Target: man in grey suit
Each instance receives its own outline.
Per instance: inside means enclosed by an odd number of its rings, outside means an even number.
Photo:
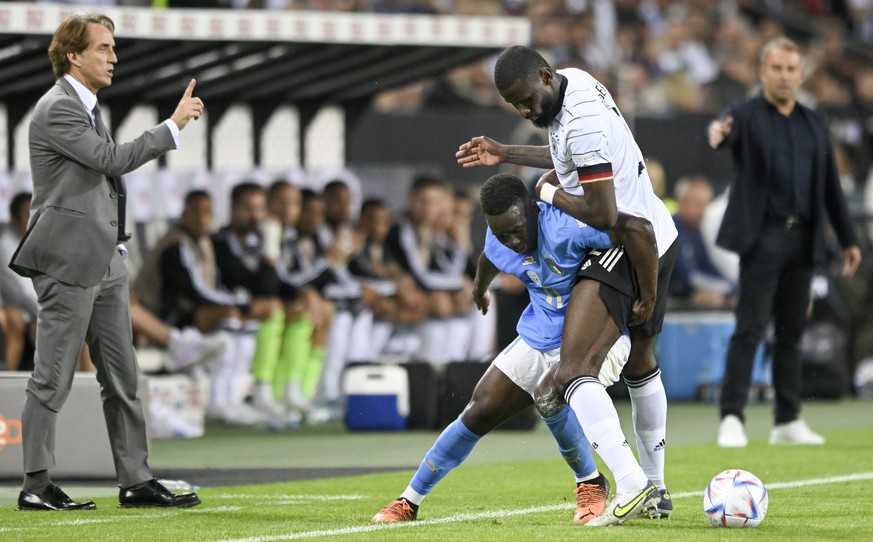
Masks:
[[[113,21],[104,15],[72,15],[58,26],[48,50],[57,82],[36,104],[28,134],[34,191],[29,226],[9,265],[15,272],[31,278],[40,302],[33,376],[28,382],[22,419],[25,479],[17,504],[20,510],[64,510],[95,509],[94,502],[75,502],[51,482],[48,471],[55,466],[54,454],[56,418],[70,391],[79,352],[86,341],[95,363],[120,491],[120,507],[186,507],[201,503],[195,493],[174,495],[155,480],[147,463],[148,453],[143,409],[137,392],[138,368],[132,341],[128,278],[125,266],[125,187],[121,176],[177,147],[179,131],[203,114],[203,102],[192,95],[195,83],[192,79],[171,118],[126,144],[115,144],[101,119],[96,92],[112,83],[116,60]]]

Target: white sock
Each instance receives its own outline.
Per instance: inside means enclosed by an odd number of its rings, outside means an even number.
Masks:
[[[271,382],[256,382],[253,393],[254,393],[254,398],[255,404],[260,404],[264,405],[273,404],[277,404],[273,395],[273,386]]]
[[[425,360],[433,362],[443,362],[448,361],[447,357],[446,348],[449,339],[448,328],[448,321],[445,319],[429,319],[420,325],[419,332],[421,339],[421,343],[420,354]]]
[[[286,383],[285,394],[285,401],[288,406],[295,408],[303,408],[308,406],[308,401],[305,397],[302,388],[302,382],[293,380]]]
[[[343,369],[346,363],[353,320],[352,314],[347,311],[336,312],[331,324],[325,354],[325,360],[321,380],[321,397],[326,401],[338,401],[341,395],[340,384]]]
[[[471,337],[468,355],[469,359],[473,361],[483,361],[492,359],[496,348],[497,316],[496,295],[492,295],[489,310],[486,315],[482,315],[478,309],[474,307],[471,313],[469,321],[471,325]]]
[[[422,495],[411,488],[409,485],[404,492],[399,496],[405,499],[416,505],[420,505],[426,495]]]
[[[209,410],[215,412],[221,412],[229,403],[231,384],[234,374],[234,368],[236,363],[237,349],[236,333],[230,333],[230,339],[227,344],[225,349],[210,367],[211,376],[210,395],[210,403]]]
[[[373,361],[374,358],[372,346],[373,318],[373,313],[369,310],[363,310],[356,315],[354,315],[349,335],[349,341],[345,362],[356,362]]]
[[[371,354],[375,360],[380,357],[384,352],[394,330],[394,325],[392,322],[379,320],[373,323],[371,342]]]
[[[232,379],[230,383],[229,401],[231,405],[237,405],[244,402],[252,387],[253,379],[251,372],[251,365],[256,346],[256,336],[254,331],[244,331],[236,334],[236,358],[234,363]]]
[[[456,316],[449,319],[447,325],[447,332],[449,340],[445,343],[445,349],[448,355],[449,361],[467,361],[471,336],[472,338],[472,325],[469,317],[465,316]]]
[[[665,463],[667,408],[667,401],[659,369],[654,374],[637,381],[626,381],[632,405],[633,420],[641,466],[649,479],[660,489],[665,489],[664,467]]]
[[[612,473],[615,480],[617,493],[635,492],[644,488],[648,483],[647,477],[639,465],[621,429],[618,416],[614,406],[604,387],[596,377],[583,377],[572,382],[568,390],[568,402],[573,409],[586,436],[594,449]]]

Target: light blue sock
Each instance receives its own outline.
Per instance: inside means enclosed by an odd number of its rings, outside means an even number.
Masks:
[[[577,481],[581,481],[590,478],[592,474],[597,472],[596,466],[591,451],[590,445],[573,411],[569,406],[565,406],[557,415],[549,418],[543,418],[558,444],[560,453],[575,474]]]
[[[425,456],[410,484],[410,488],[422,496],[427,495],[446,474],[464,461],[481,437],[471,432],[463,423],[459,417],[443,431]]]

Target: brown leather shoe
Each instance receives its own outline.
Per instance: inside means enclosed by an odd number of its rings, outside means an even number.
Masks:
[[[156,480],[152,479],[140,485],[125,489],[121,489],[119,495],[119,508],[135,508],[139,507],[154,508],[181,508],[195,506],[202,503],[196,493],[173,494]]]
[[[83,510],[95,510],[96,506],[94,502],[90,501],[80,503],[73,500],[57,486],[53,484],[49,484],[43,491],[37,494],[29,493],[21,491],[18,500],[18,510],[27,511],[60,511]]]

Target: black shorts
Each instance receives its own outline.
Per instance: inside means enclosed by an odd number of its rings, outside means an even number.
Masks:
[[[620,330],[627,328],[632,315],[633,302],[639,297],[639,287],[635,272],[622,246],[606,250],[593,250],[582,265],[578,274],[578,280],[588,279],[601,282],[600,296]],[[651,337],[660,333],[666,310],[669,280],[677,257],[677,244],[675,241],[659,259],[656,305],[650,318],[643,324],[628,327],[632,336]]]

